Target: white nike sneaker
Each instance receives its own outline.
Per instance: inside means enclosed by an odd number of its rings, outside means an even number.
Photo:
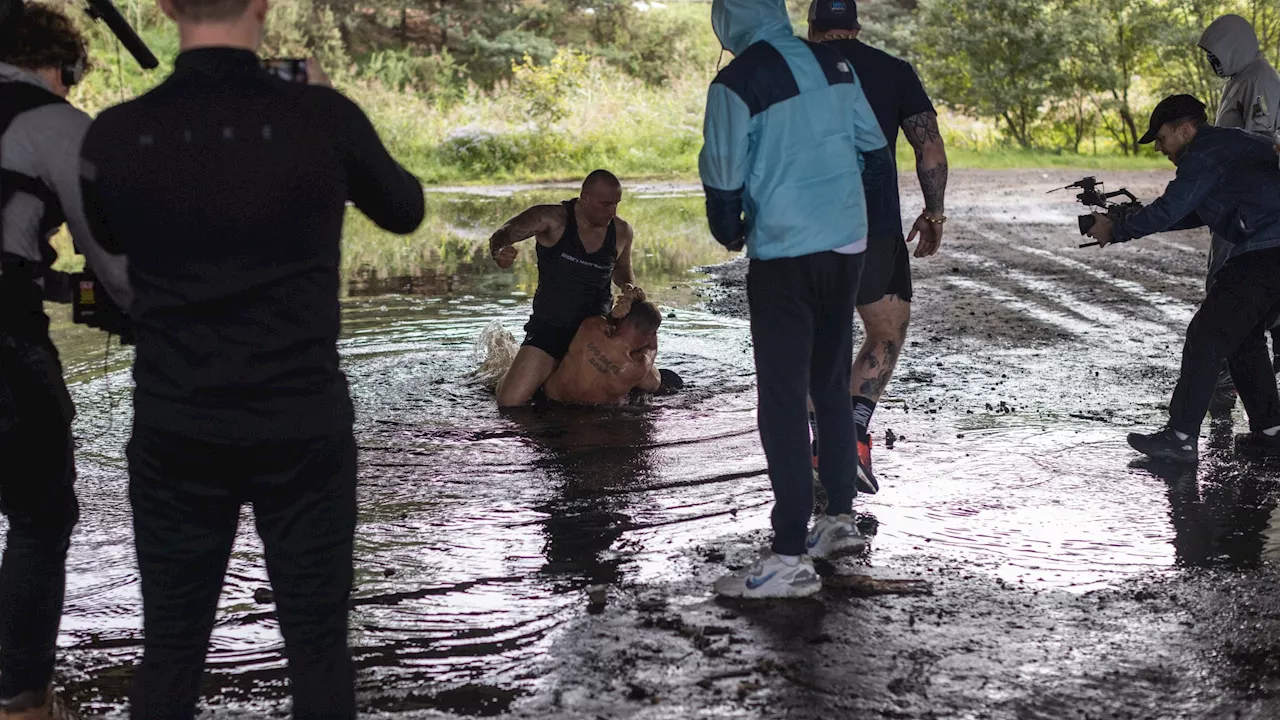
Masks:
[[[773,598],[796,598],[810,596],[820,591],[823,586],[809,556],[801,556],[799,562],[793,566],[786,564],[774,552],[766,551],[746,570],[721,577],[714,584],[715,593],[725,597],[754,599]]]
[[[809,556],[815,558],[831,558],[859,553],[867,546],[867,539],[858,529],[852,515],[844,514],[834,517],[825,514],[820,516],[807,536],[806,549]]]

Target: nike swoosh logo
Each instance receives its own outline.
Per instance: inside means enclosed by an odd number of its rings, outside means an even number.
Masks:
[[[748,576],[746,579],[746,588],[752,590],[757,589],[766,583],[777,574],[777,570],[764,576],[757,578]]]
[[[806,542],[807,549],[814,549],[821,540],[822,535],[826,532],[824,527],[823,529],[819,530],[810,538]]]

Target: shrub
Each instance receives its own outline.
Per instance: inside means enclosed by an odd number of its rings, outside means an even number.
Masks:
[[[527,104],[530,113],[538,124],[545,127],[563,119],[568,112],[569,102],[587,77],[589,61],[586,56],[568,49],[560,49],[548,64],[538,65],[530,56],[525,55],[522,63],[513,64],[513,86]]]

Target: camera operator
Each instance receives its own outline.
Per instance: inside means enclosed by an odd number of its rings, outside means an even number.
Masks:
[[[1129,240],[1164,231],[1206,226],[1233,245],[1234,253],[1224,264],[1187,330],[1180,376],[1170,404],[1170,422],[1164,430],[1150,435],[1131,433],[1127,441],[1139,452],[1161,459],[1194,462],[1198,457],[1198,431],[1208,409],[1222,363],[1226,359],[1249,418],[1251,432],[1239,439],[1243,448],[1280,451],[1280,399],[1265,342],[1265,332],[1280,310],[1280,171],[1271,140],[1242,130],[1207,125],[1205,105],[1190,95],[1174,95],[1162,100],[1153,111],[1148,132],[1138,142],[1152,143],[1177,166],[1177,173],[1164,195],[1142,209],[1113,223],[1106,215],[1094,214],[1095,223],[1088,233],[1102,245]]]
[[[103,112],[92,125],[82,151],[85,200],[97,235],[108,250],[129,255],[136,340],[134,426],[128,449],[131,500],[144,610],[144,655],[134,680],[130,707],[133,718],[191,718],[195,713],[205,655],[242,504],[252,503],[273,590],[297,718],[354,718],[354,673],[347,637],[356,505],[356,458],[352,404],[338,358],[340,242],[347,199],[385,230],[410,234],[423,219],[424,199],[420,182],[392,159],[361,109],[334,90],[315,61],[305,63],[307,83],[286,81],[265,71],[258,56],[268,0],[160,0],[161,9],[178,25],[181,50],[172,75],[148,94]]]
[[[65,561],[72,529],[78,518],[71,424],[74,413],[42,301],[70,302],[71,278],[50,268],[57,256],[49,240],[65,220],[77,246],[123,308],[130,299],[123,258],[106,255],[90,235],[81,202],[79,150],[91,118],[65,101],[70,86],[81,80],[88,56],[83,38],[62,12],[43,5],[6,4],[0,49],[0,276],[0,460],[0,508],[8,520],[8,533],[0,576],[0,717],[54,717],[56,703],[51,688],[56,643],[65,590]]]

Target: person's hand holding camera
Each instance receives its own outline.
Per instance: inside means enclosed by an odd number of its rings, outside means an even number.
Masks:
[[[1095,222],[1086,234],[1097,241],[1099,247],[1104,247],[1113,242],[1113,224],[1111,219],[1105,214],[1095,212],[1091,214]]]

